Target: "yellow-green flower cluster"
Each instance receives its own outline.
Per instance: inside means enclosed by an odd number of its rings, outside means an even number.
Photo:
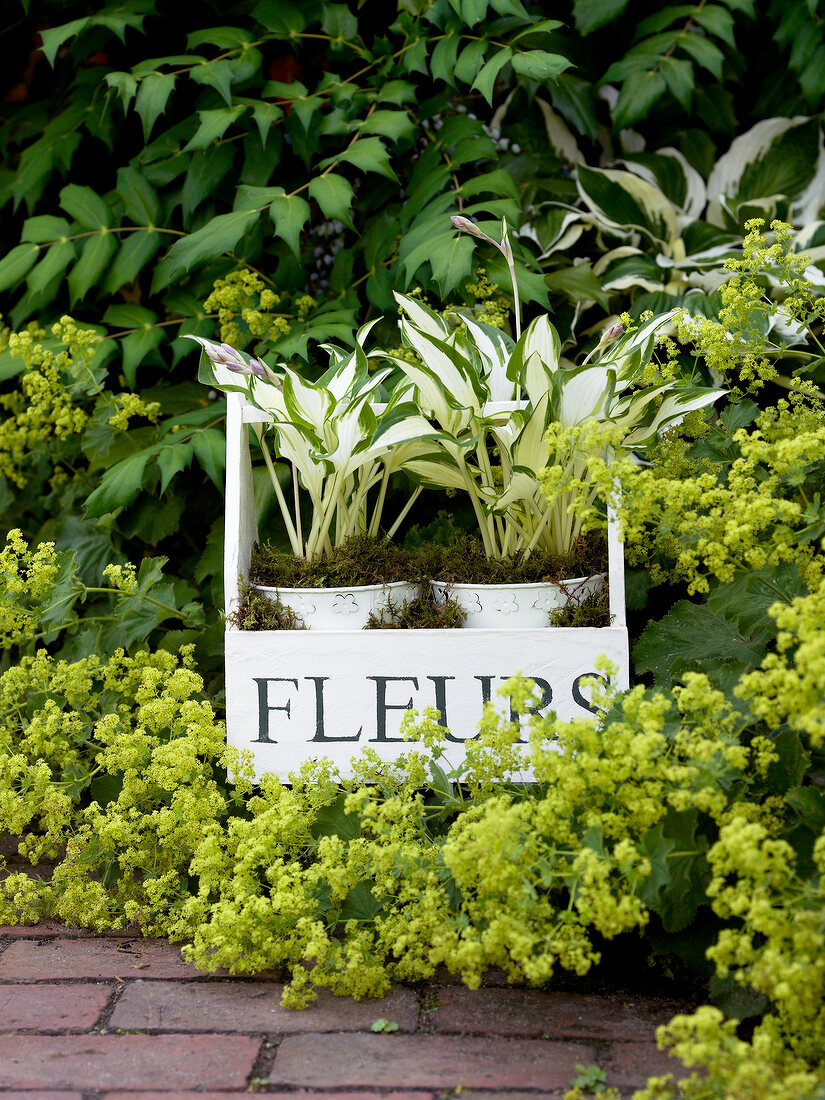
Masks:
[[[816,481],[825,462],[825,409],[792,396],[759,414],[752,429],[740,428],[731,437],[737,456],[725,466],[712,460],[679,460],[679,448],[665,445],[651,465],[643,468],[630,464],[605,468],[594,462],[591,475],[602,494],[611,495],[611,481],[619,475],[625,496],[621,520],[631,562],[649,561],[652,549],[660,556],[650,565],[652,580],[686,579],[689,592],[707,592],[711,576],[727,583],[739,570],[754,570],[783,561],[800,560],[812,584],[818,575],[812,548],[800,545],[800,534],[810,522],[811,499],[806,481]]]
[[[275,307],[280,304],[282,297],[266,286],[258,274],[247,269],[241,269],[215,281],[212,292],[204,303],[204,311],[218,314],[221,341],[240,348],[248,342],[248,335],[273,342],[290,331],[289,314],[274,312]],[[304,318],[308,312],[307,304],[302,299],[296,303],[299,317]],[[309,298],[310,309],[315,300]]]
[[[0,406],[7,414],[0,421],[0,473],[21,490],[28,484],[32,469],[45,461],[55,468],[51,481],[53,489],[68,481],[69,474],[58,465],[62,457],[73,472],[75,453],[66,447],[73,440],[75,447],[90,423],[97,401],[105,408],[111,408],[108,424],[121,430],[128,430],[130,419],[140,415],[156,423],[161,407],[157,402],[145,402],[139,395],[127,392],[115,394],[103,389],[103,372],[94,368],[93,361],[102,337],[94,330],[80,327],[67,315],[52,326],[51,333],[58,345],[58,350],[46,344],[46,331],[34,324],[17,333],[5,329],[2,341],[11,355],[22,360],[24,367],[15,389],[0,396]]]

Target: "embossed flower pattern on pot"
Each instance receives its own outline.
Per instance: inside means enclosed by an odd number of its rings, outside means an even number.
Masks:
[[[464,597],[462,602],[468,615],[478,614],[483,611],[483,607],[481,603],[479,595],[476,593],[467,593]]]
[[[531,605],[533,609],[549,613],[558,607],[559,603],[555,589],[547,589],[538,595]]]
[[[511,592],[504,592],[497,595],[493,601],[493,606],[496,611],[502,614],[511,614],[519,611],[519,605],[515,593]]]
[[[349,615],[357,613],[358,609],[357,601],[352,593],[344,594],[340,593],[335,595],[333,602],[333,613],[341,615]]]
[[[292,596],[289,600],[289,605],[295,614],[303,617],[315,614],[317,609],[315,604],[305,597],[299,596]]]

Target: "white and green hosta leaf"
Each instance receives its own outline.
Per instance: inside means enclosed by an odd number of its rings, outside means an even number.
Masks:
[[[599,357],[598,364],[602,366],[610,366],[616,371],[619,381],[635,378],[641,366],[649,362],[652,356],[658,331],[673,320],[678,311],[672,310],[653,317],[620,338],[614,343],[606,348]]]
[[[701,216],[707,201],[706,186],[701,176],[678,149],[671,147],[664,147],[651,154],[635,154],[619,161],[628,170],[646,181],[655,188],[659,189],[665,198],[673,207],[678,231]]]
[[[580,195],[587,208],[605,224],[625,235],[635,229],[666,249],[679,237],[676,214],[673,206],[658,187],[630,172],[617,169],[590,168],[582,165],[577,172],[577,183]]]
[[[557,332],[546,314],[542,314],[529,324],[514,348],[507,369],[507,375],[511,382],[522,388],[531,401],[535,402],[547,391],[551,384],[551,379],[559,369],[561,357],[561,342]]]
[[[329,391],[322,387],[316,386],[306,381],[289,368],[284,369],[283,389],[283,400],[287,419],[311,434],[322,438],[331,413],[335,405],[335,399]]]
[[[412,325],[428,335],[442,339],[446,339],[450,334],[450,327],[443,317],[431,310],[426,304],[419,299],[394,292],[395,299],[403,313]]]
[[[420,392],[423,406],[432,410],[436,417],[443,422],[450,420],[452,411],[465,409],[480,412],[487,397],[483,383],[472,363],[445,341],[427,334],[403,318],[400,323],[403,341],[416,352],[422,361],[421,365],[399,360],[395,360],[408,377],[414,381]]]
[[[617,376],[616,370],[599,363],[572,372],[565,378],[561,393],[560,406],[557,419],[565,427],[573,427],[594,419],[605,419],[609,411],[616,388]]]
[[[720,398],[726,391],[718,389],[702,388],[691,386],[680,386],[677,390],[666,395],[648,423],[640,425],[629,432],[624,438],[623,445],[628,448],[646,447],[653,443],[666,428],[676,426],[688,412],[708,406]],[[631,405],[627,411],[627,418],[631,420],[636,412]],[[655,387],[659,393],[669,387]]]
[[[472,350],[476,353],[480,361],[483,377],[491,401],[507,401],[515,398],[515,388],[513,383],[508,377],[507,370],[514,346],[513,340],[499,329],[473,320],[465,315],[463,320],[467,330],[467,342]]]
[[[763,209],[768,213],[775,211],[777,199],[784,198],[808,208],[813,198],[808,189],[818,175],[823,172],[820,124],[818,118],[797,117],[764,119],[733,141],[729,150],[717,162],[708,181],[708,222],[722,227],[739,228],[738,208],[744,205]]]
[[[445,450],[434,450],[410,460],[405,465],[405,471],[413,481],[430,488],[455,490],[467,490],[467,483],[459,465],[451,459],[450,455]]]

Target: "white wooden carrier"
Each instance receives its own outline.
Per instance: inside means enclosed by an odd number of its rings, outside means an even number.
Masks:
[[[484,701],[491,700],[503,714],[509,714],[509,701],[497,694],[502,682],[519,672],[535,680],[542,693],[542,710],[554,710],[561,720],[586,715],[589,708],[582,680],[595,674],[595,659],[604,654],[618,669],[618,687],[628,687],[629,647],[625,613],[623,549],[614,520],[608,526],[610,627],[581,628],[331,631],[242,631],[227,623],[225,652],[228,743],[253,752],[257,777],[269,771],[284,780],[308,758],[328,757],[347,775],[350,759],[367,744],[389,762],[417,745],[400,739],[399,728],[406,709],[437,706],[449,731],[447,757],[455,765],[463,758],[463,742],[475,736]],[[239,393],[227,394],[225,578],[226,611],[238,608],[240,580],[248,575],[252,548],[258,537],[248,425],[267,422],[267,415],[249,405]]]

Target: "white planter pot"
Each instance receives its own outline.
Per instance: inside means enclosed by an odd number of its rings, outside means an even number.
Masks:
[[[435,601],[442,604],[449,597],[466,611],[467,615],[464,626],[468,628],[521,629],[549,627],[549,615],[552,611],[563,608],[570,602],[578,602],[604,589],[604,575],[598,574],[590,577],[570,579],[559,584],[545,582],[522,584],[478,584],[431,581]]]
[[[311,759],[330,758],[344,777],[353,774],[350,759],[366,746],[388,764],[409,751],[427,752],[420,742],[403,740],[401,725],[408,708],[437,707],[448,730],[446,749],[451,766],[463,761],[466,742],[475,737],[488,701],[505,717],[522,724],[525,753],[529,736],[529,717],[512,713],[510,700],[497,694],[509,677],[521,673],[534,679],[541,697],[535,713],[554,712],[562,722],[592,714],[587,683],[596,673],[597,659],[604,655],[617,669],[615,682],[620,689],[629,686],[629,643],[625,621],[623,555],[617,525],[611,517],[608,528],[610,627],[545,629],[545,617],[540,628],[447,629],[367,631],[356,633],[336,614],[335,629],[242,631],[228,619],[225,638],[227,743],[252,754],[256,778],[272,772],[288,783],[290,774]],[[248,577],[252,548],[258,537],[248,425],[267,422],[266,414],[244,404],[241,395],[230,393],[227,400],[225,592],[230,615],[241,603],[240,581]],[[513,773],[516,780],[531,779],[528,767]]]
[[[336,588],[295,588],[271,587],[254,584],[252,588],[265,594],[273,601],[278,600],[301,618],[308,629],[321,630],[364,630],[371,614],[381,614],[390,600],[398,607],[406,601],[410,602],[418,596],[418,585],[401,581],[373,585],[351,586]]]

